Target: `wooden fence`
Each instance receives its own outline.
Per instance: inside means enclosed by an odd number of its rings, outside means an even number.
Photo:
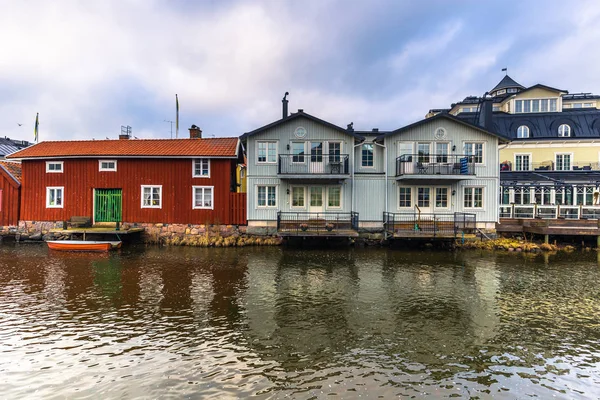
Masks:
[[[246,202],[247,197],[246,193],[242,193],[230,192],[230,203],[231,207],[230,209],[229,218],[230,224],[235,225],[247,225]]]

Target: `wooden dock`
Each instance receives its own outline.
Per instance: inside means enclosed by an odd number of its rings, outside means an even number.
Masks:
[[[87,235],[108,235],[125,236],[129,235],[138,234],[144,232],[144,228],[131,228],[124,230],[118,230],[114,227],[90,227],[88,228],[78,228],[56,229],[51,229],[50,232],[52,233],[66,235],[71,237],[74,235],[82,235],[84,241]]]
[[[570,219],[525,219],[501,218],[499,223],[495,226],[498,233],[529,233],[545,235],[574,236],[600,236],[600,220]]]

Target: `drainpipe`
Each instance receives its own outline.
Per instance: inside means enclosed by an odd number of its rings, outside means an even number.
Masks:
[[[388,177],[387,150],[387,146],[384,144],[380,144],[373,141],[374,144],[383,148],[384,152],[384,162],[385,182],[385,186],[384,184],[385,192],[385,197],[384,212],[388,212],[388,191],[387,187],[388,183]],[[384,138],[384,142],[385,144],[385,140]]]

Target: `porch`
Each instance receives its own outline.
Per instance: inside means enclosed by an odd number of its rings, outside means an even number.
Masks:
[[[423,213],[416,211],[412,213],[395,213],[383,212],[383,218],[384,228],[386,235],[391,238],[453,239],[459,237],[475,237],[476,229],[476,215],[471,213],[456,212],[454,213]]]
[[[321,237],[357,237],[359,216],[357,212],[283,212],[279,211],[277,215],[277,231],[278,235],[284,237],[288,236]]]

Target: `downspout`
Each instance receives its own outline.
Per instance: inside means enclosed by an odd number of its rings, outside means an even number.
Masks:
[[[386,212],[387,214],[388,208],[388,177],[387,150],[387,146],[384,144],[380,144],[374,141],[373,142],[374,144],[383,148],[384,152],[384,161],[385,183],[384,187],[385,193],[385,197],[384,212]]]

